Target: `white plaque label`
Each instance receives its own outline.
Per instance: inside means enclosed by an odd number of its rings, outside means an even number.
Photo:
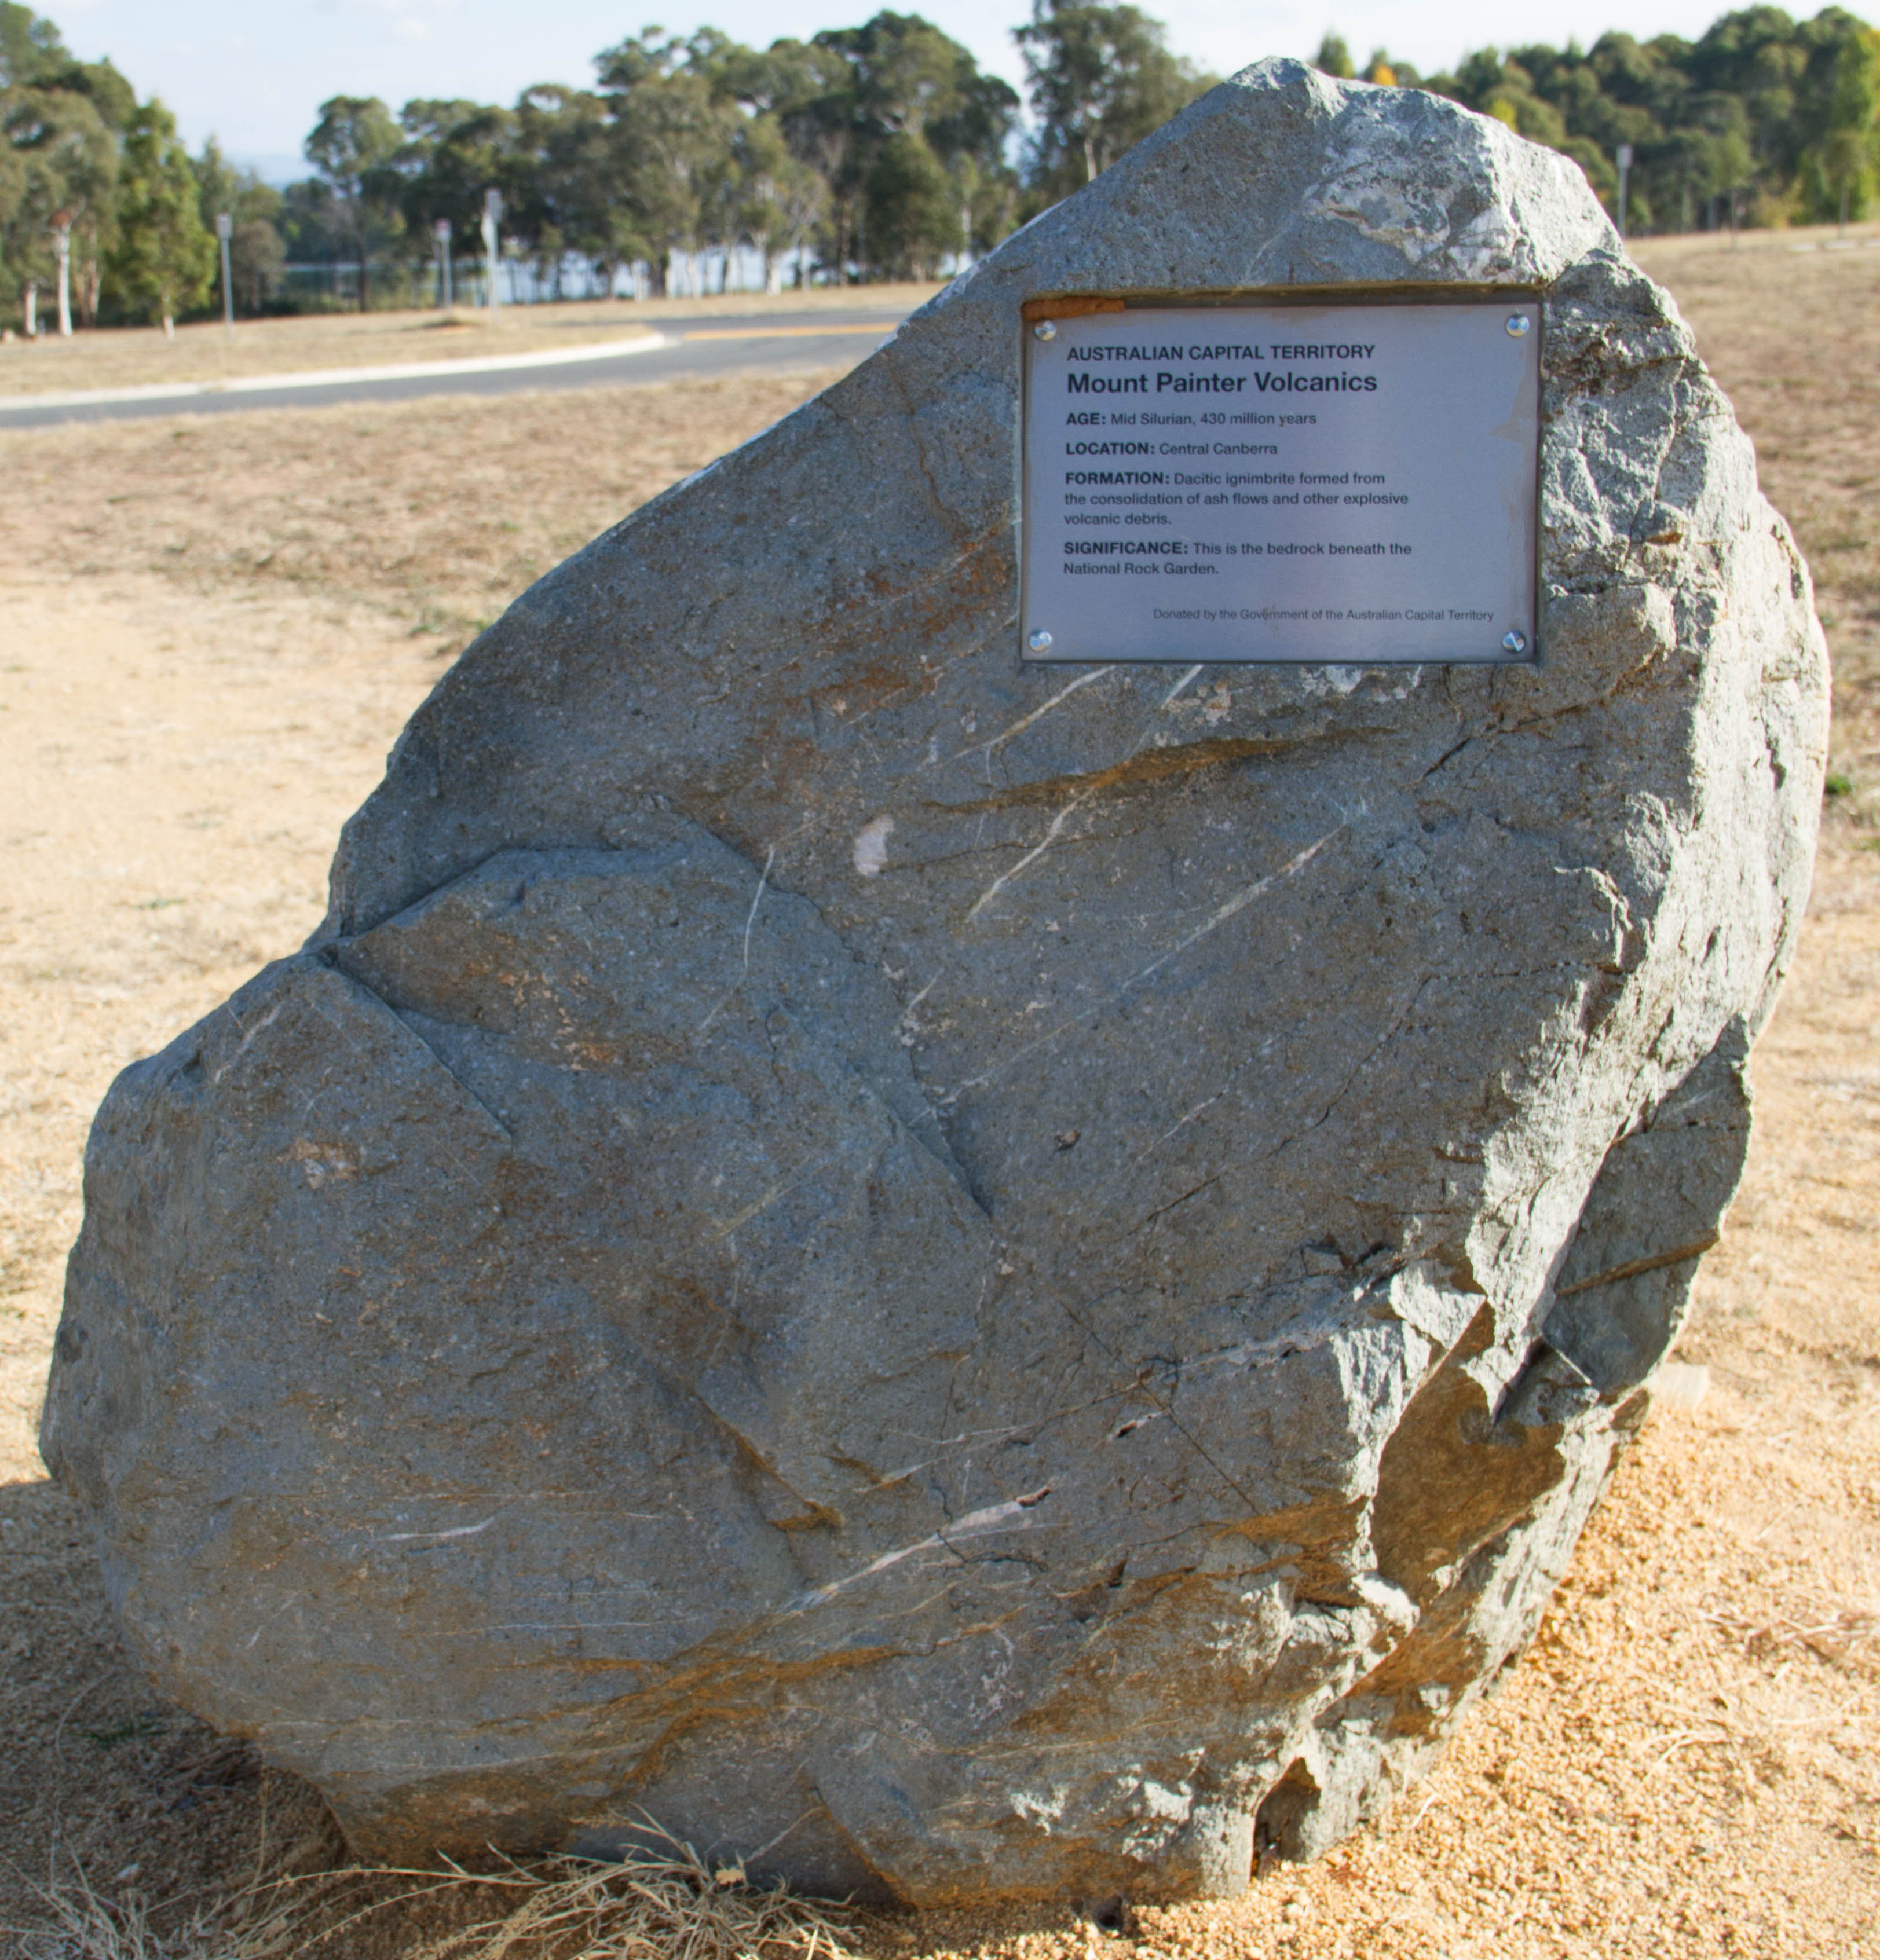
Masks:
[[[1537,301],[1506,298],[1492,302],[1134,307],[1027,324],[1021,644],[1026,659],[1082,662],[1474,663],[1531,659],[1534,653],[1541,314]]]

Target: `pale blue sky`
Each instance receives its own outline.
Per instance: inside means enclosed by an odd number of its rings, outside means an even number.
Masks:
[[[395,107],[413,96],[461,96],[506,102],[534,81],[591,82],[592,55],[651,21],[680,32],[707,22],[756,44],[863,20],[875,6],[826,0],[31,0],[84,58],[109,55],[141,91],[162,95],[193,145],[214,132],[229,151],[278,177],[298,172],[299,147],[320,100],[339,92],[381,95]],[[1504,0],[1314,0],[1305,8],[1257,0],[1146,0],[1147,9],[1167,21],[1177,49],[1222,74],[1270,54],[1308,55],[1334,22],[1361,59],[1379,43],[1427,69],[1451,64],[1464,50],[1508,39],[1588,41],[1617,23],[1642,36],[1667,30],[1695,37],[1725,8],[1725,0],[1644,0],[1627,8],[1602,0],[1527,0],[1515,17]],[[1028,0],[898,0],[900,11],[920,11],[973,49],[980,61],[1018,84],[1022,72],[1009,30],[1026,14]]]

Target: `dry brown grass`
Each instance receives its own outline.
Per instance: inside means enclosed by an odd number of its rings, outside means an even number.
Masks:
[[[709,1866],[690,1846],[648,1823],[640,1825],[645,1848],[620,1863],[561,1857],[524,1864],[508,1860],[486,1875],[453,1871],[445,1885],[465,1898],[480,1889],[492,1908],[422,1944],[411,1960],[849,1960],[852,1915],[777,1888],[759,1890],[748,1885],[741,1866]]]
[[[0,1462],[30,1462],[29,1430],[65,1252],[77,1225],[78,1158],[84,1129],[108,1074],[186,1024],[264,961],[290,950],[317,922],[336,823],[369,791],[396,730],[471,632],[533,578],[636,505],[792,409],[826,374],[438,402],[0,433],[0,533],[14,547],[0,568],[0,969],[11,1011],[0,1017]]]
[[[1756,442],[1763,488],[1794,526],[1811,565],[1819,612],[1830,636],[1836,667],[1834,769],[1855,786],[1837,802],[1866,829],[1880,816],[1880,529],[1873,492],[1880,482],[1880,249],[1796,250],[1789,234],[1771,234],[1746,250],[1704,239],[1650,241],[1637,250],[1642,264],[1671,286],[1712,367]],[[1813,235],[1818,244],[1831,242],[1825,229]]]
[[[97,585],[145,571],[197,596],[301,594],[327,608],[365,606],[433,639],[438,657],[450,654],[528,584],[639,504],[783,415],[832,378],[834,370],[480,399],[471,398],[97,425],[0,434],[0,533],[13,542],[16,566]]]
[[[336,825],[369,786],[387,742],[467,624],[643,495],[779,413],[798,384],[744,382],[403,409],[232,418],[179,438],[166,424],[0,438],[0,527],[31,539],[37,570],[0,565],[0,969],[11,1010],[0,1022],[0,1252],[18,1252],[0,1317],[0,1376],[10,1387],[0,1513],[0,1850],[40,1874],[56,1844],[99,1875],[142,1866],[135,1881],[94,1880],[100,1908],[177,1939],[200,1905],[243,1939],[272,1937],[256,1882],[338,1862],[330,1827],[311,1793],[149,1700],[119,1647],[72,1508],[32,1467],[24,1422],[56,1312],[59,1255],[76,1222],[76,1156],[86,1120],[116,1065],[155,1045],[311,926]],[[1856,1953],[1880,1950],[1880,867],[1868,781],[1880,719],[1880,572],[1866,481],[1877,441],[1876,251],[1792,255],[1783,244],[1646,249],[1678,290],[1815,562],[1838,667],[1837,762],[1856,786],[1836,801],[1796,972],[1754,1062],[1760,1125],[1745,1188],[1704,1274],[1684,1357],[1710,1370],[1701,1405],[1655,1415],[1590,1529],[1536,1643],[1422,1787],[1318,1868],[1275,1871],[1237,1904],[1139,1911],[1114,1941],[1066,1903],[1027,1914],[858,1917],[851,1945],[868,1953],[1080,1960],[1088,1955],[1509,1960]],[[491,1911],[450,1889],[404,1898],[388,1892],[345,1936],[346,1960],[403,1960]],[[18,1877],[0,1868],[0,1922],[34,1910]]]
[[[620,1859],[492,1860],[489,1870],[474,1871],[447,1860],[434,1869],[347,1866],[301,1876],[276,1874],[213,1901],[153,1906],[135,1884],[137,1869],[118,1875],[116,1890],[101,1890],[75,1858],[30,1887],[34,1923],[5,1929],[13,1960],[338,1960],[381,1943],[388,1923],[421,1919],[430,1930],[400,1945],[409,1960],[856,1960],[848,1945],[853,1915],[785,1890],[751,1887],[740,1866],[711,1867],[687,1844],[645,1821],[635,1822],[642,1847]]]
[[[228,1949],[214,1929],[199,1920],[167,1936],[152,1927],[148,1902],[134,1890],[117,1897],[100,1893],[81,1867],[74,1867],[69,1876],[54,1876],[31,1888],[36,1924],[0,1930],[0,1935],[10,1934],[18,1960],[223,1960]]]
[[[775,295],[731,294],[706,298],[639,302],[611,301],[500,308],[494,323],[483,311],[460,308],[447,318],[435,310],[342,313],[239,323],[231,336],[218,322],[183,326],[170,340],[158,328],[119,328],[0,343],[0,399],[69,391],[177,383],[211,383],[244,377],[451,359],[490,358],[595,344],[655,329],[675,318],[720,314],[725,317],[858,307],[878,309],[883,319],[897,318],[939,290],[931,284],[820,288]]]

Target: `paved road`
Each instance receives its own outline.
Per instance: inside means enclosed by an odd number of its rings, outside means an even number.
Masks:
[[[606,354],[556,366],[387,377],[272,389],[247,387],[239,393],[182,394],[129,401],[33,406],[28,396],[0,402],[0,430],[37,428],[78,422],[370,402],[397,402],[435,395],[495,396],[523,391],[649,384],[687,377],[754,371],[774,372],[856,364],[893,332],[902,315],[878,307],[736,316],[719,313],[658,320],[655,329],[671,343],[647,351]]]

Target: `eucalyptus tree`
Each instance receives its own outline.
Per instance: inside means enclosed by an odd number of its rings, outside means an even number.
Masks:
[[[0,129],[8,156],[7,210],[0,234],[17,285],[50,285],[56,291],[59,331],[65,336],[72,332],[73,254],[75,230],[81,236],[110,220],[119,166],[118,140],[88,95],[56,88],[14,87],[0,92]]]
[[[720,228],[726,212],[723,194],[740,113],[723,68],[725,38],[708,33],[690,43],[651,28],[601,54],[595,65],[610,119],[610,180],[642,240],[655,294],[668,291],[675,253],[697,254],[705,243],[722,243]]]
[[[140,107],[125,140],[117,200],[117,232],[107,267],[107,286],[126,312],[173,332],[175,317],[203,304],[212,285],[217,253],[214,237],[202,222],[196,175],[169,110],[155,98]]]
[[[283,282],[285,251],[280,225],[285,202],[281,191],[265,182],[253,170],[230,164],[215,138],[208,139],[193,165],[198,186],[199,212],[206,227],[212,229],[216,218],[225,213],[231,219],[231,266],[234,310],[250,317],[260,313],[277,295]]]
[[[963,250],[967,238],[955,186],[929,145],[919,135],[896,130],[881,141],[865,183],[867,249],[873,266],[891,278],[932,278],[942,256]]]
[[[69,337],[72,331],[73,261],[75,231],[81,241],[88,234],[95,243],[100,221],[112,218],[119,161],[117,138],[88,96],[65,91],[37,91],[49,107],[40,145],[33,158],[45,183],[48,227],[53,240],[59,332]]]
[[[613,135],[607,102],[595,93],[555,84],[539,84],[526,90],[518,99],[506,222],[536,259],[538,272],[559,298],[564,261],[570,252],[587,259],[609,290],[617,266],[641,254],[641,240],[631,213],[615,194]]]
[[[735,148],[741,193],[740,224],[741,235],[762,256],[766,291],[780,290],[782,266],[786,259],[795,258],[800,285],[805,250],[829,207],[829,188],[821,173],[792,151],[783,121],[774,111],[766,110],[748,116],[738,132]]]
[[[390,166],[398,182],[398,207],[403,234],[422,250],[429,250],[439,219],[450,222],[454,238],[467,247],[476,237],[487,190],[497,189],[509,209],[521,205],[526,170],[519,157],[518,112],[463,98],[421,98],[406,102],[399,116],[403,140]]]
[[[1761,222],[1828,218],[1861,208],[1876,175],[1875,102],[1880,100],[1874,31],[1846,10],[1832,6],[1801,22],[1774,6],[1757,5],[1721,16],[1697,42],[1662,34],[1643,41],[1622,31],[1604,34],[1588,49],[1541,45],[1479,50],[1426,85],[1506,120],[1522,133],[1573,156],[1609,205],[1617,198],[1614,155],[1622,144],[1633,150],[1629,208],[1634,230],[1663,228],[1746,206]]]
[[[948,113],[930,121],[925,134],[952,184],[964,247],[977,255],[989,250],[1009,234],[1018,221],[1021,192],[1020,179],[1010,160],[1021,104],[1018,94],[1002,78],[970,65],[960,78],[955,105]]]
[[[763,256],[766,290],[777,289],[783,259],[795,256],[799,285],[810,243],[830,221],[833,181],[844,164],[852,133],[847,93],[850,72],[847,63],[832,49],[785,37],[764,49],[741,46],[726,52],[719,66],[722,83],[744,113],[737,142],[744,183],[743,234]]]
[[[1015,201],[986,195],[989,185],[1015,183],[1005,154],[1019,106],[1016,94],[999,78],[982,73],[970,52],[921,16],[882,11],[857,27],[824,31],[814,45],[840,57],[846,70],[809,110],[814,119],[843,131],[840,167],[830,175],[834,262],[902,275],[915,268],[931,273],[940,259],[979,240],[982,247]]]
[[[75,58],[66,47],[55,24],[11,0],[0,0],[0,91],[20,88],[46,88],[84,96],[91,101],[107,126],[120,133],[128,129],[137,107],[133,89],[108,59],[88,63]]]
[[[341,95],[320,105],[318,122],[305,141],[304,155],[331,191],[338,224],[352,246],[358,268],[358,307],[363,312],[369,305],[369,266],[373,250],[397,240],[403,232],[397,202],[400,186],[395,160],[404,142],[399,123],[381,99]]]
[[[1133,5],[1098,5],[1090,0],[1034,0],[1033,18],[1014,32],[1024,58],[1032,110],[1038,126],[1031,158],[1032,183],[1046,197],[1060,196],[1088,182],[1212,84],[1212,81],[1168,49],[1163,24]]]
[[[859,232],[859,198],[865,134],[859,117],[855,71],[847,56],[825,35],[809,41],[779,40],[760,59],[770,91],[767,99],[747,98],[776,113],[792,155],[814,172],[823,186],[821,214],[817,221],[817,253],[821,263],[842,278],[856,255]]]
[[[1864,27],[1847,37],[1838,52],[1833,88],[1819,137],[1814,148],[1810,188],[1816,207],[1835,205],[1840,223],[1864,215],[1880,166],[1880,33]]]
[[[70,58],[56,24],[12,0],[0,0],[0,88],[32,84],[65,64]]]
[[[24,301],[29,313],[25,323],[30,332],[33,323],[30,317],[39,279],[49,272],[49,265],[34,262],[36,247],[43,253],[43,242],[30,197],[30,178],[26,160],[11,138],[11,126],[21,91],[0,89],[0,299],[10,306]]]
[[[71,332],[75,289],[80,313],[88,322],[96,319],[100,253],[112,229],[119,145],[135,109],[131,87],[108,61],[87,63],[72,56],[53,24],[9,0],[0,0],[0,297],[26,299],[30,312],[41,285],[56,288],[60,331]]]

